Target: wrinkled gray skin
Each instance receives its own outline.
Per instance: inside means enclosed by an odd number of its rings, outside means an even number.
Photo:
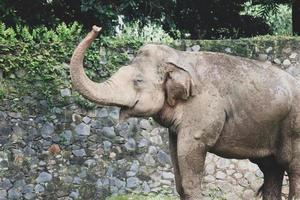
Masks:
[[[201,199],[201,181],[206,153],[210,152],[226,158],[248,159],[257,164],[264,174],[264,183],[260,190],[264,200],[280,200],[283,175],[287,171],[290,181],[289,200],[300,198],[300,87],[292,76],[270,64],[238,57],[218,53],[204,52],[182,52],[163,45],[147,44],[140,49],[131,64],[122,67],[109,79],[102,83],[96,83],[90,80],[84,73],[83,64],[84,53],[101,29],[93,26],[93,29],[77,47],[71,60],[70,68],[73,85],[83,96],[101,105],[115,105],[121,107],[120,118],[125,119],[132,116],[154,117],[156,121],[170,130],[170,149],[175,175],[177,190],[183,200],[196,200]]]

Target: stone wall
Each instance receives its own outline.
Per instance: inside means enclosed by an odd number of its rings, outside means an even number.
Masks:
[[[4,100],[0,106],[0,199],[104,199],[112,194],[135,193],[157,193],[171,195],[176,195],[174,187],[174,177],[168,152],[168,130],[159,126],[151,119],[144,119],[132,118],[123,123],[118,123],[119,108],[113,107],[98,108],[91,111],[84,110],[74,103],[71,89],[66,88],[61,90],[61,95],[70,103],[66,106],[60,107],[50,107],[42,100],[35,99],[29,96],[23,98],[24,103],[34,102],[39,104],[40,112],[33,115],[25,115],[20,112],[14,112],[6,109],[11,102]],[[231,160],[208,154],[206,162],[206,168],[203,184],[204,188],[203,193],[208,199],[255,199],[255,194],[262,183],[262,174],[257,166],[246,160]],[[272,43],[267,42],[257,45],[244,47],[252,58],[256,58],[263,61],[276,63],[277,65],[298,78],[300,74],[300,43],[283,43],[278,50],[276,40]],[[178,42],[178,48],[190,51],[209,50],[215,50],[210,48],[201,41]],[[239,41],[232,41],[216,49],[230,54],[238,54],[235,48],[241,49]],[[285,177],[283,192],[285,198],[288,192],[287,181]]]

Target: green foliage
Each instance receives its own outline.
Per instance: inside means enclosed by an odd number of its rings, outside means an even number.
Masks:
[[[267,22],[270,26],[274,35],[292,35],[292,11],[290,6],[286,5],[281,5],[278,7],[278,11],[274,14],[271,14],[266,17]]]
[[[290,5],[285,4],[278,4],[274,1],[272,0],[273,3],[267,4],[263,4],[253,5],[252,1],[249,1],[244,4],[245,6],[245,10],[240,14],[245,15],[250,15],[256,17],[263,17],[266,21],[266,22],[270,27],[272,31],[272,34],[277,35],[292,35],[292,10]]]
[[[122,24],[122,29],[118,32],[116,36],[112,38],[108,37],[104,38],[104,41],[110,43],[109,45],[114,48],[118,46],[129,46],[133,48],[139,48],[142,44],[147,43],[157,43],[170,44],[175,40],[161,27],[163,26],[156,24],[158,23],[152,23],[149,21],[144,25],[141,21],[137,21],[132,23]]]
[[[66,65],[61,64],[67,62],[68,62],[75,44],[77,41],[82,28],[76,23],[69,26],[65,24],[60,25],[54,30],[49,30],[45,27],[37,28],[31,31],[30,31],[28,27],[17,26],[15,29],[7,27],[2,23],[0,25],[0,69],[3,70],[5,79],[15,85],[16,90],[14,93],[10,93],[10,98],[19,98],[24,95],[29,94],[33,91],[35,91],[40,95],[42,99],[47,99],[51,104],[53,101],[53,95],[57,93],[59,88],[69,86],[68,77],[68,73]]]
[[[10,28],[6,28],[2,22],[0,28],[0,40],[1,50],[0,68],[3,69],[5,74],[7,75],[19,69],[25,69],[31,75],[37,75],[46,76],[52,73],[59,73],[57,67],[53,67],[54,65],[62,62],[71,55],[71,50],[76,38],[81,31],[81,27],[76,23],[70,26],[63,24],[59,25],[55,30],[49,30],[45,27],[37,28],[30,32],[28,27],[17,26],[16,29]],[[47,79],[52,77],[42,77]]]
[[[226,200],[226,198],[224,198],[222,193],[223,193],[221,189],[219,188],[215,188],[217,189],[210,189],[209,194],[210,199],[215,200]]]
[[[75,101],[77,105],[78,105],[88,110],[96,109],[94,108],[97,106],[93,103],[89,101],[88,101],[77,92],[74,92],[73,95]]]
[[[4,86],[2,82],[0,82],[0,100],[4,99],[5,97],[5,92],[6,94]]]

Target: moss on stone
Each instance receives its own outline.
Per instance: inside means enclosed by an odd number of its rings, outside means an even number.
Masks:
[[[266,48],[272,47],[272,51],[269,53],[276,57],[284,57],[285,52],[283,51],[285,48],[289,48],[293,50],[300,47],[300,37],[282,36],[258,36],[260,37],[246,38],[237,39],[213,40],[190,40],[176,41],[173,46],[181,50],[185,50],[189,47],[196,45],[200,46],[202,51],[222,52],[238,56],[246,57],[251,58],[256,58],[258,53],[266,53]]]

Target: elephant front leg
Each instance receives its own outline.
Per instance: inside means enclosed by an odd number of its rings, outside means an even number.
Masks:
[[[184,112],[182,116],[180,125],[177,130],[177,150],[179,170],[180,174],[183,191],[183,200],[198,200],[202,199],[201,186],[201,182],[203,173],[206,154],[208,149],[214,146],[220,135],[224,125],[225,120],[224,101],[220,96],[217,90],[210,85],[208,88],[203,88],[202,93],[192,99],[185,104]]]
[[[179,133],[178,138],[178,162],[181,179],[182,186],[183,192],[181,199],[188,200],[198,200],[202,199],[201,186],[201,182],[203,173],[206,154],[206,150],[205,145],[202,144],[197,140],[183,133]]]
[[[184,196],[182,185],[181,177],[179,169],[177,152],[177,133],[175,133],[170,130],[169,131],[169,145],[170,153],[172,161],[173,166],[173,170],[175,178],[176,188],[177,192],[182,200],[183,200]]]

